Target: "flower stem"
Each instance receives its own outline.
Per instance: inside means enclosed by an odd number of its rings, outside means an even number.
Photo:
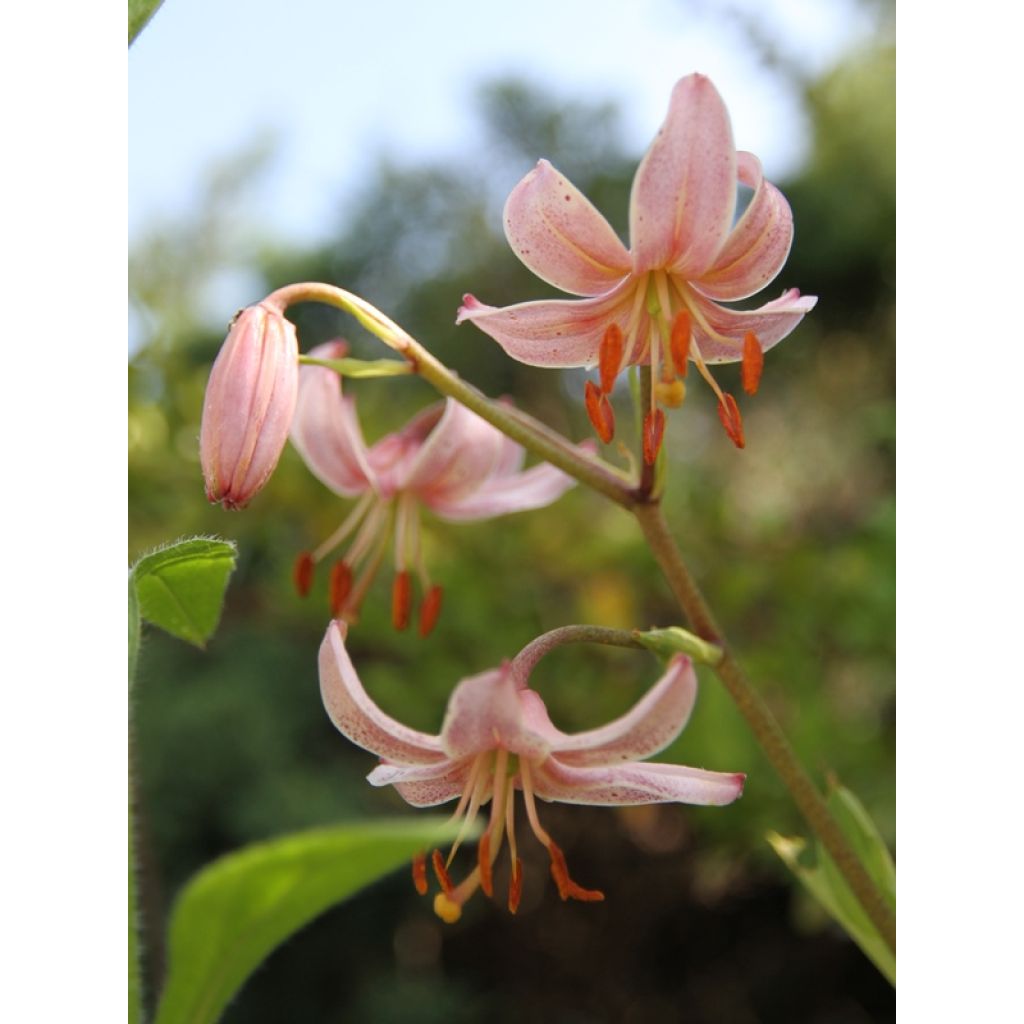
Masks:
[[[527,678],[541,658],[558,647],[574,643],[591,643],[630,648],[646,649],[645,645],[638,639],[636,632],[590,625],[568,625],[551,630],[532,641],[517,654],[511,663],[511,669],[521,679]]]
[[[624,507],[630,508],[634,503],[634,482],[624,473],[595,456],[590,455],[546,425],[506,403],[491,400],[471,385],[462,380],[399,326],[370,304],[344,289],[318,282],[308,282],[289,285],[277,290],[264,300],[264,305],[273,305],[283,311],[297,302],[316,301],[339,308],[351,314],[369,331],[408,360],[416,372],[444,395],[453,398],[541,458]]]
[[[750,682],[724,642],[721,632],[707,603],[690,573],[668,528],[660,504],[637,504],[633,510],[653,555],[664,573],[680,606],[699,636],[724,648],[724,656],[713,668],[747,722],[768,759],[790,792],[797,806],[834,861],[868,916],[887,944],[895,953],[895,915],[883,898],[830,812],[824,799],[800,762],[769,708]]]

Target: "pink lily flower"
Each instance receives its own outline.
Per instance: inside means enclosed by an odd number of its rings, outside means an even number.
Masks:
[[[309,591],[314,568],[351,534],[356,534],[345,556],[333,566],[329,589],[332,614],[352,621],[385,554],[388,539],[393,533],[395,574],[392,595],[392,620],[397,629],[407,628],[412,604],[412,569],[419,575],[423,596],[418,630],[425,637],[433,627],[441,608],[442,588],[432,584],[422,556],[420,540],[420,513],[423,508],[450,522],[480,520],[549,505],[575,484],[568,475],[545,463],[522,470],[525,450],[467,408],[450,399],[425,409],[400,430],[367,447],[363,438],[352,397],[342,395],[339,376],[327,368],[306,364],[300,369],[298,400],[290,438],[311,471],[337,495],[360,499],[338,530],[313,552],[299,555],[294,581],[301,595]],[[343,342],[329,342],[310,351],[312,358],[341,358],[347,349]],[[353,576],[362,564],[364,568],[358,579]]]
[[[744,447],[742,421],[734,397],[721,391],[707,364],[743,361],[743,389],[756,393],[765,352],[789,334],[818,301],[791,288],[756,310],[737,310],[719,304],[755,295],[777,276],[790,250],[793,232],[791,209],[782,194],[763,178],[760,162],[753,154],[735,151],[728,112],[718,92],[707,77],[694,73],[675,84],[666,120],[636,171],[630,196],[630,251],[595,207],[545,159],[512,190],[504,210],[505,235],[519,259],[540,278],[582,300],[544,300],[497,308],[466,295],[455,322],[471,321],[497,341],[511,357],[531,365],[549,367],[600,366],[600,386],[588,380],[585,399],[592,423],[605,444],[613,437],[614,419],[608,397],[620,370],[629,365],[651,365],[654,388],[644,427],[644,458],[652,464],[660,447],[665,415],[658,406],[677,407],[685,398],[684,378],[691,360],[716,393],[720,420],[737,447]],[[738,183],[754,189],[750,203],[734,224]]]
[[[204,400],[200,439],[200,454],[208,500],[230,509],[242,509],[270,478],[286,442],[297,396],[299,351],[295,328],[278,307],[263,303],[243,309],[235,318],[210,373]]]
[[[671,802],[705,805],[728,805],[742,794],[745,775],[639,761],[665,748],[684,728],[696,699],[697,679],[690,660],[679,654],[671,660],[663,677],[628,713],[603,727],[570,736],[552,724],[540,695],[528,688],[527,672],[515,661],[461,681],[452,693],[439,736],[407,728],[384,713],[365,692],[345,648],[346,625],[336,621],[329,625],[319,653],[320,690],[329,716],[346,738],[383,759],[367,778],[375,786],[393,785],[410,805],[427,808],[458,798],[454,818],[465,824],[446,861],[436,849],[431,860],[441,889],[434,899],[434,911],[449,924],[460,918],[462,906],[478,888],[493,896],[493,866],[507,834],[512,866],[507,906],[515,914],[521,894],[522,872],[515,836],[515,791],[520,790],[530,828],[549,854],[552,874],[562,899],[603,900],[603,893],[581,887],[570,877],[564,855],[540,823],[535,799],[575,804],[623,806]],[[447,871],[462,836],[488,801],[491,805],[489,821],[479,842],[476,868],[460,883],[453,884]],[[413,863],[413,878],[420,895],[427,893],[426,856],[421,854]]]

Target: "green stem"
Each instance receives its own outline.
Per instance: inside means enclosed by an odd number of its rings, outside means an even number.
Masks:
[[[647,649],[635,632],[591,625],[569,625],[554,629],[538,637],[521,650],[511,662],[511,670],[524,678],[528,677],[539,660],[555,648],[574,643],[591,643],[639,649]]]
[[[264,299],[264,305],[276,305],[282,312],[289,306],[298,302],[315,301],[339,308],[353,315],[365,328],[408,360],[417,373],[443,394],[456,400],[541,458],[624,507],[629,508],[635,501],[632,480],[619,470],[600,459],[587,453],[550,428],[506,403],[491,400],[456,375],[400,327],[364,300],[342,289],[319,282],[308,282],[285,286]]]
[[[707,603],[687,568],[668,528],[660,504],[635,505],[633,510],[654,557],[665,575],[680,606],[695,630],[701,637],[722,647],[725,653],[714,669],[747,722],[768,759],[786,786],[805,819],[826,848],[874,925],[891,949],[895,952],[895,916],[871,879],[829,810],[824,799],[803,767],[768,707],[749,681],[730,651]]]

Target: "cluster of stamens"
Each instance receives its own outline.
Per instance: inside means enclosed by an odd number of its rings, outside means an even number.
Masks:
[[[598,352],[599,385],[588,379],[585,386],[585,404],[589,418],[599,438],[606,444],[614,438],[615,420],[610,398],[618,375],[627,363],[651,363],[650,405],[644,413],[641,433],[644,462],[653,466],[660,451],[665,429],[665,413],[661,407],[678,408],[686,398],[685,380],[691,360],[717,397],[719,418],[728,436],[739,449],[745,446],[743,423],[735,398],[721,389],[710,372],[694,335],[694,322],[698,323],[702,332],[718,341],[742,350],[742,387],[749,396],[757,393],[764,362],[763,350],[755,332],[747,331],[742,341],[722,335],[711,327],[689,295],[687,287],[663,272],[653,272],[647,284],[638,285],[625,331],[614,321],[605,329]],[[645,296],[649,318],[649,330],[640,350],[636,351]]]
[[[400,494],[392,498],[384,498],[371,490],[364,495],[334,533],[312,552],[301,552],[294,563],[293,582],[300,596],[305,597],[312,587],[316,566],[325,560],[347,539],[354,534],[354,538],[343,556],[331,566],[328,587],[328,603],[332,617],[352,623],[357,621],[363,600],[385,557],[388,539],[393,529],[395,572],[392,587],[392,623],[396,630],[405,630],[410,622],[413,609],[413,570],[420,585],[422,596],[419,614],[418,629],[421,636],[429,636],[440,614],[443,596],[442,587],[431,582],[422,556],[419,507],[412,494]]]
[[[521,899],[523,870],[515,838],[514,798],[517,785],[522,791],[527,817],[534,834],[548,852],[551,861],[550,870],[562,900],[600,901],[605,898],[603,892],[582,888],[570,877],[563,853],[538,820],[530,766],[528,762],[501,749],[476,755],[452,820],[461,822],[459,832],[446,859],[437,848],[432,853],[430,863],[440,888],[434,899],[434,911],[444,922],[453,923],[461,917],[463,904],[480,888],[490,899],[494,896],[493,867],[507,833],[511,867],[507,903],[509,911],[515,915]],[[462,841],[475,820],[480,807],[489,797],[491,801],[491,817],[478,843],[477,864],[467,877],[458,884],[452,882],[448,871]],[[422,853],[413,859],[412,874],[417,893],[425,896],[429,890],[426,853]]]

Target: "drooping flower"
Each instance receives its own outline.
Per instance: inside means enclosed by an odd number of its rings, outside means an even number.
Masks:
[[[383,712],[365,692],[347,652],[345,623],[331,622],[319,652],[321,694],[332,721],[348,739],[383,759],[367,778],[375,786],[393,785],[412,806],[428,807],[459,799],[454,816],[470,827],[482,806],[491,802],[489,821],[479,841],[476,867],[461,883],[453,884],[448,873],[459,839],[446,859],[435,849],[431,861],[441,889],[435,898],[434,911],[447,922],[458,920],[465,902],[479,888],[493,896],[493,867],[506,835],[509,841],[511,868],[508,907],[514,914],[520,899],[523,872],[515,837],[515,791],[520,790],[531,830],[550,855],[552,875],[562,899],[603,900],[602,892],[583,888],[570,877],[563,853],[540,823],[535,799],[576,804],[623,806],[672,802],[725,806],[741,796],[745,775],[639,761],[667,747],[685,726],[696,698],[697,680],[691,661],[680,654],[671,660],[663,677],[629,712],[605,726],[578,734],[565,734],[552,724],[540,695],[531,689],[515,661],[461,681],[451,695],[440,735],[434,736],[406,727]],[[421,895],[428,891],[425,855],[414,860],[413,879]]]
[[[644,423],[645,459],[654,462],[664,429],[662,406],[677,407],[684,400],[687,365],[691,360],[715,392],[722,424],[737,447],[745,446],[742,422],[735,398],[719,389],[707,364],[743,361],[743,388],[752,395],[758,388],[764,352],[788,335],[817,301],[793,288],[755,310],[736,310],[719,304],[755,295],[777,276],[789,252],[793,234],[792,215],[784,196],[763,178],[760,162],[753,154],[735,151],[728,111],[710,79],[694,73],[675,84],[666,119],[635,174],[631,194],[629,251],[595,207],[545,159],[514,188],[503,211],[506,235],[518,258],[540,278],[581,299],[526,302],[498,309],[466,294],[456,322],[472,321],[517,360],[537,367],[599,366],[600,383],[586,382],[586,409],[599,436],[607,443],[613,435],[614,420],[608,396],[621,369],[631,365],[651,365],[653,398]],[[734,224],[738,183],[754,190],[748,206]]]
[[[425,409],[400,430],[367,447],[364,441],[352,397],[342,395],[339,376],[327,368],[306,364],[299,372],[299,396],[290,439],[313,474],[340,496],[360,499],[339,529],[313,552],[300,555],[294,576],[300,593],[308,592],[314,567],[354,533],[354,538],[344,557],[332,567],[329,591],[332,615],[353,619],[383,558],[389,538],[393,535],[395,575],[392,592],[392,618],[396,629],[407,627],[412,605],[412,573],[418,577],[423,595],[419,621],[420,634],[428,634],[441,608],[442,589],[432,583],[421,552],[419,515],[424,506],[441,519],[454,522],[484,519],[547,506],[575,484],[568,475],[545,463],[522,471],[525,450],[475,414],[451,399]],[[344,342],[330,342],[309,352],[312,358],[331,359],[345,354]]]
[[[200,438],[200,452],[207,498],[230,509],[243,508],[267,481],[274,469],[286,442],[296,404],[298,381],[298,343],[294,326],[275,305],[261,303],[244,309],[236,316],[212,368],[205,395]]]

